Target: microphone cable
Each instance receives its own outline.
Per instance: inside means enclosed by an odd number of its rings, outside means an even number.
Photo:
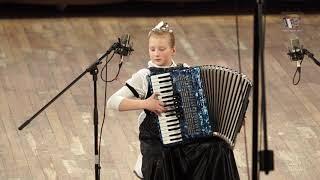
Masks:
[[[116,80],[117,80],[118,77],[122,66],[122,62],[119,63],[118,69],[117,73],[113,79],[109,80],[107,80],[107,76],[106,74],[106,79],[104,79],[102,75],[104,70],[105,71],[107,72],[107,65],[111,60],[113,57],[115,53],[113,53],[111,57],[103,67],[101,73],[100,72],[100,76],[102,80],[102,81],[107,83],[108,82],[112,82]]]
[[[241,58],[240,44],[239,37],[239,24],[238,9],[239,11],[238,4],[238,0],[236,0],[235,3],[234,10],[235,8],[235,16],[236,34],[237,51],[238,63],[238,67],[239,73],[242,73]],[[247,138],[246,125],[245,118],[247,117],[244,117],[243,124],[242,124],[244,129],[243,134],[244,132],[244,143],[246,164],[246,168],[248,179],[249,180],[250,180],[250,171],[249,164],[248,147]]]
[[[104,82],[108,82],[107,78],[107,74],[106,76],[106,79],[104,79],[102,73],[103,75],[103,71],[106,71],[107,73],[107,64],[111,61],[114,56],[115,53],[114,50],[112,55],[108,60],[108,55],[106,58],[106,62],[101,71],[100,76],[101,80]]]
[[[301,77],[302,69],[301,65],[304,59],[300,60],[298,60],[297,63],[297,68],[294,74],[292,81],[293,85],[298,85],[300,81]],[[296,79],[297,74],[298,74],[298,78],[297,81],[295,81]]]
[[[236,35],[237,47],[238,65],[239,73],[242,73],[241,60],[240,44],[239,39],[239,22],[238,17],[237,10],[236,11],[235,21],[236,25]],[[246,169],[248,177],[248,180],[250,180],[250,171],[249,167],[248,150],[247,138],[246,127],[246,123],[244,118],[243,122],[244,134],[244,143],[245,153],[246,165]],[[236,4],[236,9],[237,9],[238,5],[237,7],[237,3]],[[237,2],[237,0],[235,1]]]
[[[107,78],[108,77],[107,72],[108,64],[112,59],[114,56],[115,52],[113,50],[113,53],[109,59],[108,60],[108,56],[106,56],[106,62],[102,69],[100,73],[100,77],[103,82],[105,82],[104,91],[104,97],[103,114],[102,123],[100,129],[99,141],[98,150],[98,164],[99,168],[101,168],[100,163],[101,165],[101,148],[102,136],[104,124],[106,119],[107,95],[107,83],[110,82],[114,81],[118,77],[122,63],[121,62],[121,66],[119,63],[119,68],[117,74],[112,80],[108,81]],[[103,77],[103,73],[105,70],[105,80]]]
[[[104,103],[103,114],[102,123],[100,129],[99,143],[98,148],[98,156],[99,154],[98,163],[99,167],[102,167],[100,166],[101,160],[101,147],[102,135],[104,124],[106,119],[107,95],[107,84],[108,82],[112,82],[117,79],[121,69],[122,65],[122,59],[121,59],[119,64],[117,73],[115,77],[111,80],[108,80],[107,70],[108,68],[108,64],[112,59],[114,56],[115,52],[114,50],[112,55],[108,60],[108,56],[106,56],[106,62],[101,71],[100,76],[102,81],[105,82],[104,93]],[[102,75],[104,70],[105,72],[105,80]],[[124,57],[122,54],[122,58]]]

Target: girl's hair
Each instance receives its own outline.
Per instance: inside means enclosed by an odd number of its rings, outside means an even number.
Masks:
[[[157,25],[149,32],[148,37],[149,39],[152,36],[169,36],[170,44],[171,48],[175,47],[175,37],[172,29],[170,29],[168,24],[163,22],[162,20],[161,22],[157,24],[159,25]]]

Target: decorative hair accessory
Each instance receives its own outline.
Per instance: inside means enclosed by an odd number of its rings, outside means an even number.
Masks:
[[[170,29],[168,23],[164,23],[163,21],[159,22],[151,31],[156,32],[167,32],[172,33],[173,31],[174,30]]]

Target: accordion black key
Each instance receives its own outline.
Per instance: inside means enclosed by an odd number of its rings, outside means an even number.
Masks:
[[[206,138],[214,136],[218,136],[224,140],[232,147],[234,147],[235,141],[242,124],[249,100],[249,96],[252,85],[251,81],[245,75],[224,67],[212,65],[204,65],[206,66],[188,67],[183,67],[153,70],[148,77],[149,84],[152,93],[157,93],[159,98],[165,105],[167,111],[158,116],[158,123],[163,145],[173,145],[190,142],[202,138]]]

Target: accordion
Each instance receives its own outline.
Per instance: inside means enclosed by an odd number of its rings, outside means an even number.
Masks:
[[[163,144],[168,146],[195,141],[201,138],[206,138],[214,136],[220,137],[224,140],[233,148],[235,144],[236,137],[240,130],[248,104],[250,91],[253,83],[248,79],[246,75],[237,72],[228,68],[214,65],[203,65],[205,66],[168,68],[162,69],[152,70],[149,76],[147,77],[151,93],[157,93],[160,101],[164,102],[167,111],[157,116],[158,120],[158,126],[160,133],[160,138]]]

